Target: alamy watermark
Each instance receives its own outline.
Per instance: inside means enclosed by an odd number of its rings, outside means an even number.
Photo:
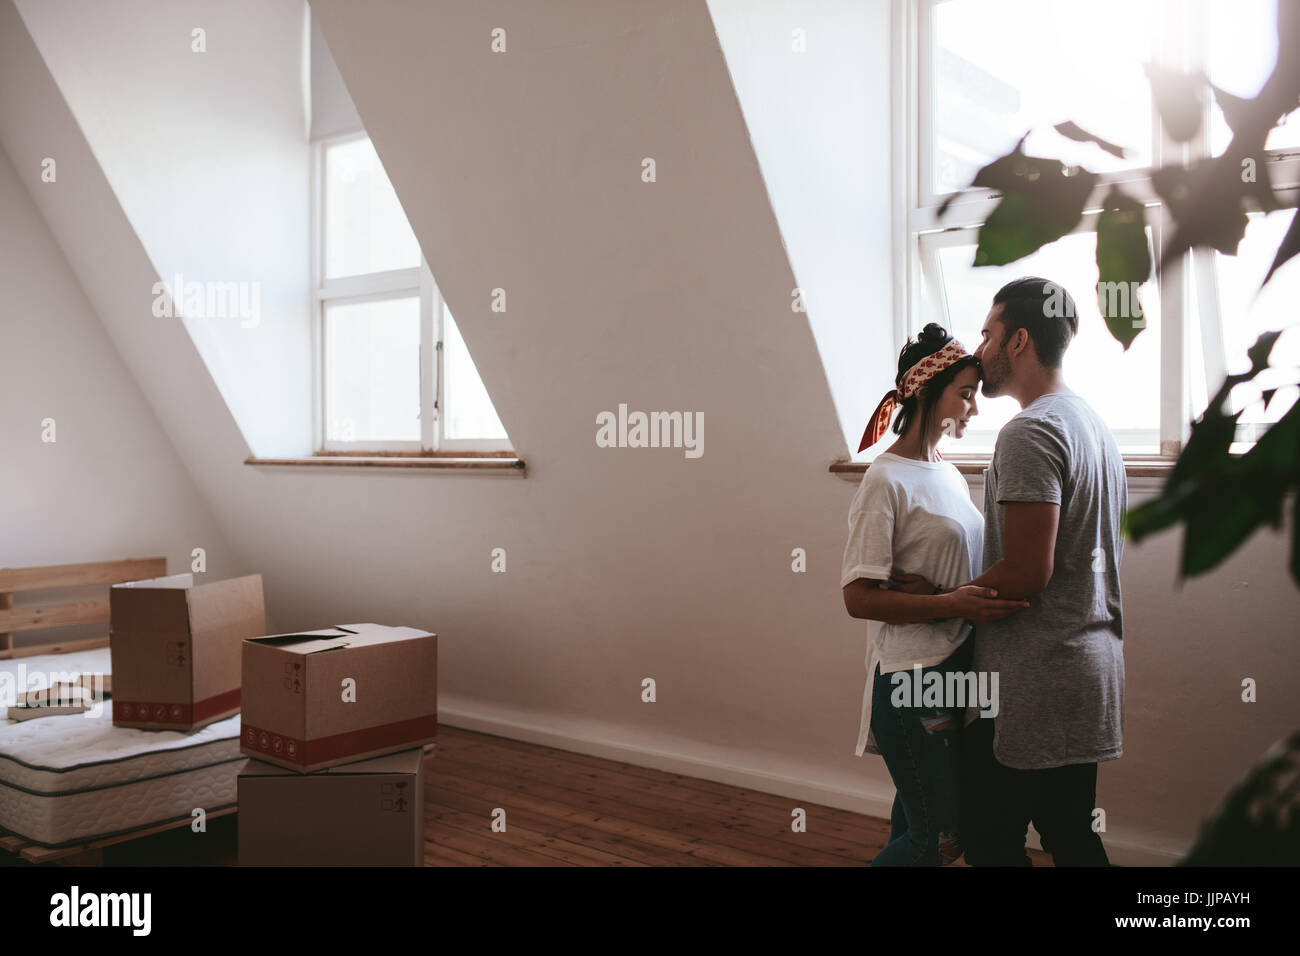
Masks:
[[[103,713],[105,675],[101,673],[30,670],[21,662],[14,671],[0,671],[0,705],[7,708],[75,706],[85,708],[85,716],[94,718]]]
[[[600,411],[596,417],[596,443],[598,447],[636,448],[641,447],[672,447],[685,449],[685,458],[700,458],[703,453],[703,412],[657,411],[653,412],[629,411],[626,404],[620,403],[617,414],[610,411]]]
[[[928,708],[961,709],[978,706],[982,718],[995,718],[999,711],[998,696],[999,672],[954,671],[922,673],[923,669],[920,665],[914,665],[911,671],[898,671],[891,674],[892,689],[890,698],[891,704],[897,708],[923,707]]]
[[[177,273],[172,283],[160,281],[154,283],[151,290],[154,296],[152,312],[155,317],[174,317],[178,315],[196,319],[219,318],[238,318],[242,328],[253,328],[260,324],[260,282],[254,281],[205,282],[193,281],[186,282],[182,274]]]

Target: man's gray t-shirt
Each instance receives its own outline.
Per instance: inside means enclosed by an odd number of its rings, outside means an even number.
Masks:
[[[1111,760],[1122,755],[1124,671],[1119,567],[1124,553],[1120,525],[1127,502],[1127,483],[1123,460],[1111,432],[1083,398],[1072,392],[1047,393],[1028,405],[1000,430],[991,464],[985,471],[985,510],[984,571],[1004,557],[1004,502],[1053,502],[1061,505],[1052,576],[1046,590],[1029,598],[1030,605],[1001,620],[976,624],[974,662],[976,672],[999,672],[998,713],[995,719],[994,753],[1001,764],[1018,769],[1038,769]]]

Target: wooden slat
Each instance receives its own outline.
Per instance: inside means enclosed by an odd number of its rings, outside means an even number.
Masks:
[[[90,639],[39,644],[16,648],[5,651],[0,651],[0,660],[20,658],[48,654],[64,653],[110,646],[110,641],[108,636]]]
[[[149,557],[97,562],[14,569],[0,569],[0,592],[9,592],[115,583],[165,576],[166,572],[166,557]]]
[[[108,621],[110,616],[109,600],[101,600],[70,602],[59,604],[23,607],[0,611],[0,632],[15,632],[75,624]]]
[[[53,849],[33,845],[22,848],[20,856],[34,863],[43,863],[102,849],[109,846],[171,830],[190,826],[193,821],[190,817],[166,824],[162,824],[149,828],[68,847]],[[237,807],[229,807],[207,812],[205,818],[209,821],[237,812]]]

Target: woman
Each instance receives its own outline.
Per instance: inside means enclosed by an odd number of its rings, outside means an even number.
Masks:
[[[885,395],[867,427],[859,452],[883,438],[895,407],[902,407],[892,430],[900,437],[870,463],[851,506],[841,585],[849,615],[882,623],[868,638],[867,679],[857,751],[881,753],[896,787],[889,841],[870,865],[944,866],[959,858],[957,779],[961,715],[953,700],[928,708],[911,699],[915,666],[922,675],[968,670],[973,645],[971,621],[995,620],[1028,606],[1027,601],[998,599],[993,589],[961,585],[981,573],[984,523],[956,466],[942,460],[936,446],[944,433],[960,439],[977,408],[975,395],[980,382],[979,362],[940,326],[931,322],[900,352],[896,388]]]

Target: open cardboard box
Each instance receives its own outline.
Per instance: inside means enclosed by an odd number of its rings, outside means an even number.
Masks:
[[[360,623],[307,632],[248,638],[243,643],[242,674],[241,751],[249,757],[303,772],[417,747],[437,739],[437,673],[436,634],[414,628]]]
[[[113,723],[118,726],[189,731],[235,714],[240,710],[240,655],[242,639],[264,633],[266,628],[261,575],[255,575],[195,585],[191,572],[113,585],[110,590],[110,645],[113,681]]]

